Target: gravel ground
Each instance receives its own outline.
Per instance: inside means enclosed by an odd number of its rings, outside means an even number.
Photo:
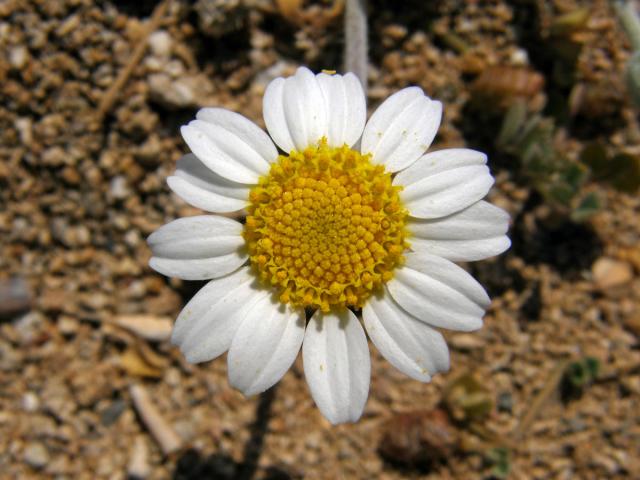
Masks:
[[[640,469],[640,221],[640,198],[591,181],[584,188],[601,196],[604,207],[582,224],[545,202],[514,164],[486,140],[496,137],[501,123],[481,121],[488,108],[472,107],[483,89],[495,88],[502,99],[525,95],[534,110],[553,111],[559,100],[570,95],[570,116],[558,117],[553,146],[573,161],[586,143],[597,138],[613,149],[640,153],[639,121],[620,81],[630,47],[607,1],[432,2],[408,1],[399,14],[396,2],[370,1],[370,109],[398,89],[414,83],[445,104],[444,120],[435,147],[465,146],[488,150],[496,183],[489,200],[511,212],[513,247],[503,256],[468,267],[486,287],[494,300],[479,333],[446,333],[452,354],[452,370],[424,385],[400,375],[372,349],[372,385],[364,416],[357,424],[334,427],[321,417],[308,394],[300,358],[278,386],[256,398],[246,399],[227,385],[225,358],[196,366],[187,364],[167,339],[173,319],[201,284],[164,278],[149,269],[145,238],[167,220],[200,213],[171,194],[164,181],[186,149],[177,129],[203,106],[220,106],[238,111],[261,124],[261,99],[267,82],[304,64],[315,70],[340,68],[343,41],[341,15],[327,2],[304,2],[304,15],[292,16],[297,2],[261,0],[172,1],[159,17],[149,20],[158,5],[153,1],[3,0],[0,11],[0,478],[243,478],[391,478],[636,478]],[[559,15],[586,10],[589,18],[575,34],[581,48],[569,83],[564,80],[539,42]],[[588,358],[599,365],[599,372],[577,386],[567,383],[567,366]],[[108,91],[139,49],[140,58],[110,100]],[[522,82],[479,82],[487,70],[497,78],[522,78]]]

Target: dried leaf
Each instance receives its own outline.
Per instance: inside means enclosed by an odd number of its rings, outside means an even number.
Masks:
[[[120,366],[129,374],[135,376],[155,378],[160,378],[163,372],[162,370],[150,364],[140,355],[136,349],[128,348],[120,357]]]

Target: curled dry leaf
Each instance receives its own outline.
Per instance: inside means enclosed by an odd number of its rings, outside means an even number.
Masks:
[[[134,348],[128,348],[121,356],[119,360],[120,365],[129,375],[142,377],[157,378],[162,378],[163,370],[151,364]]]
[[[327,9],[319,8],[314,6],[306,9],[303,6],[303,0],[275,0],[281,15],[291,23],[300,27],[306,24],[309,24],[317,28],[322,28],[327,25],[343,12],[344,6],[344,0],[334,0],[332,7]]]

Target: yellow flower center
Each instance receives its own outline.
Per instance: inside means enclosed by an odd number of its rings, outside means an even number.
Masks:
[[[318,145],[310,146],[302,152],[292,151],[289,156],[281,155],[251,191],[244,233],[251,261],[262,280],[278,289],[280,301],[297,306],[317,308],[327,311],[336,306],[361,308],[368,297],[385,282],[392,278],[394,268],[402,262],[402,252],[408,247],[405,223],[407,211],[401,204],[398,193],[401,187],[392,186],[391,174],[386,172],[383,166],[371,164],[369,155],[363,155],[345,146],[338,148],[328,147],[324,138]]]

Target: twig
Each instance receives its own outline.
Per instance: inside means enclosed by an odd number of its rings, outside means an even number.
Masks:
[[[368,33],[367,18],[364,6],[364,0],[347,0],[345,14],[345,71],[349,71],[354,73],[358,77],[366,92],[367,86],[368,48]]]
[[[518,440],[530,427],[539,414],[552,393],[556,391],[561,380],[564,372],[570,360],[561,360],[556,366],[543,387],[534,399],[529,410],[528,410],[512,433],[511,437],[514,442]]]
[[[109,89],[103,96],[97,110],[97,116],[100,122],[110,110],[129,78],[131,74],[142,58],[147,48],[148,38],[158,27],[167,10],[171,0],[164,0],[155,7],[146,29],[142,37],[138,42],[128,62],[118,75],[116,79]]]
[[[148,393],[142,385],[131,385],[130,390],[130,394],[137,412],[145,425],[153,437],[159,445],[164,455],[168,455],[180,449],[182,443],[181,439],[175,431],[162,416],[149,397]]]

